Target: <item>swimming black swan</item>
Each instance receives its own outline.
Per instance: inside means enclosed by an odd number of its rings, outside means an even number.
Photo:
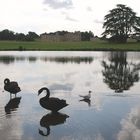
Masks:
[[[15,97],[15,98],[8,100],[10,101],[6,104],[5,109],[6,114],[11,114],[11,111],[15,111],[18,107],[20,103],[21,97]]]
[[[42,93],[42,91],[44,91],[45,90],[47,94],[46,95],[45,97],[41,98],[39,102],[40,102],[40,105],[44,108],[48,110],[51,110],[52,112],[56,112],[65,107],[69,104],[66,103],[66,100],[61,99],[52,97],[48,97],[50,96],[50,92],[48,88],[44,87],[42,88],[38,91],[38,95]]]
[[[16,94],[21,91],[20,87],[19,87],[17,82],[13,81],[10,81],[7,77],[4,81],[4,90],[8,91],[9,93],[10,91],[10,96],[11,98],[11,94],[15,94],[15,98],[16,96]]]
[[[50,126],[54,126],[59,125],[65,123],[66,120],[69,116],[68,115],[57,112],[58,113],[52,113],[52,112],[42,117],[40,121],[40,125],[41,127],[45,127],[47,129],[47,133],[45,134],[40,128],[39,130],[39,134],[43,136],[48,136],[50,133]]]

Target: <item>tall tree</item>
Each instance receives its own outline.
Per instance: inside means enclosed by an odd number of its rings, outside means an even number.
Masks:
[[[140,27],[140,17],[137,17],[135,12],[129,7],[126,7],[128,6],[122,4],[118,4],[115,9],[110,10],[108,14],[106,15],[105,15],[104,19],[105,21],[103,25],[103,28],[105,28],[105,30],[102,35],[110,35],[110,39],[109,40],[113,42],[117,42],[124,43],[126,42],[129,35],[134,34],[134,33],[139,31]]]

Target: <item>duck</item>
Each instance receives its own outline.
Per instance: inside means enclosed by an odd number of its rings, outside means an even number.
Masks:
[[[91,96],[91,92],[93,92],[89,90],[89,93],[86,95],[78,95],[81,97],[85,100],[90,100]]]
[[[16,96],[16,94],[21,91],[20,87],[19,87],[17,82],[15,81],[10,81],[7,77],[4,81],[4,90],[10,92],[10,99],[12,96],[11,94],[15,94],[15,98]]]
[[[45,92],[47,93],[45,97],[40,98],[39,102],[42,107],[53,112],[57,112],[63,108],[69,105],[66,103],[66,100],[61,99],[53,97],[50,97],[50,90],[46,87],[44,87],[38,90],[38,97],[43,91],[47,91]]]
[[[40,128],[39,130],[39,134],[43,136],[48,136],[50,133],[50,127],[53,126],[60,125],[65,123],[67,118],[69,118],[69,116],[68,115],[57,112],[56,113],[50,112],[52,113],[49,113],[43,116],[40,120],[40,126],[47,129],[47,133],[45,134]]]

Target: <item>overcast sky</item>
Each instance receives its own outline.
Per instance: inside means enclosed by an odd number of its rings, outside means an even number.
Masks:
[[[104,17],[108,12],[110,10],[114,8],[115,8],[116,4],[124,4],[132,8],[134,12],[136,12],[139,17],[140,15],[140,0],[0,0],[0,31],[4,29],[8,29],[13,31],[16,32],[21,32],[26,34],[28,31],[32,31],[37,33],[38,34],[44,33],[45,32],[49,33],[50,32],[65,30],[72,32],[75,31],[91,31],[96,35],[100,35],[103,31],[102,26]]]

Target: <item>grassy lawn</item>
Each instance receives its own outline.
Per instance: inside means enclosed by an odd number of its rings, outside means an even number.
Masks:
[[[140,43],[131,42],[124,44],[113,44],[106,42],[100,41],[88,42],[84,41],[80,42],[45,42],[41,41],[27,42],[9,41],[0,41],[0,48],[1,52],[3,50],[44,50],[60,51],[65,50],[86,51],[105,50],[119,50],[136,51],[140,51]]]

